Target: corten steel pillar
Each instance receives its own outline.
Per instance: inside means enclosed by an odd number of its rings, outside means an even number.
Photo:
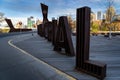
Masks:
[[[47,40],[48,36],[48,26],[47,22],[43,24],[43,28],[44,36]]]
[[[40,35],[40,27],[39,29],[40,25],[37,25],[37,34]]]
[[[46,30],[45,32],[46,36],[45,36],[47,40],[48,38],[48,41],[52,41],[52,25],[53,27],[52,22],[48,22],[44,24],[44,27],[46,27],[45,31]]]
[[[47,19],[48,13],[48,6],[44,4],[41,3],[41,6],[43,18],[42,29],[44,37],[48,36],[46,35],[48,34],[44,31],[47,31],[48,26],[44,26],[48,21],[49,23],[48,17]]]
[[[77,70],[85,72],[96,77],[100,79],[104,79],[104,78],[106,75],[106,64],[101,63],[97,61],[95,61],[89,60],[89,46],[90,42],[89,44],[90,40],[90,17],[91,9],[88,7],[84,7],[82,8],[78,8],[77,11],[77,17],[76,15],[77,21],[77,32],[76,47],[76,68]]]
[[[74,56],[75,54],[74,55],[74,50],[72,41],[70,29],[67,18],[66,16],[61,16],[59,19],[58,29],[57,30],[56,41],[54,46],[54,50],[57,51],[61,51],[62,48],[65,49],[65,54],[69,56]]]
[[[57,40],[55,40],[57,32],[57,20],[53,19],[52,22],[52,26],[53,24],[52,29],[52,44],[55,45],[55,41]]]
[[[42,38],[44,35],[42,26],[44,25],[40,24],[37,26],[37,32]]]
[[[10,32],[14,32],[15,30],[15,29],[11,21],[11,19],[5,19],[5,20],[10,28]]]
[[[48,17],[47,19],[48,13],[48,6],[44,4],[41,3],[41,7],[43,16],[43,23],[49,22],[48,21]]]

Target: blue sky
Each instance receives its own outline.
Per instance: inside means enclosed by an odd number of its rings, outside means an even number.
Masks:
[[[81,8],[79,7],[87,6],[91,7],[92,11],[95,12],[100,11],[105,12],[107,6],[106,5],[106,0],[0,0],[0,12],[1,12],[5,13],[5,16],[8,17],[26,17],[33,16],[38,18],[42,18],[40,3],[44,3],[49,6],[49,12],[48,10],[49,14],[49,18],[56,17],[69,14],[74,15],[76,14],[76,8]],[[117,10],[118,15],[120,12],[120,0],[114,0],[114,5]]]

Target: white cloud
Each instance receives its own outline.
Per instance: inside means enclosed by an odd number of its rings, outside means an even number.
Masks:
[[[58,9],[57,11],[55,10],[51,13],[49,15],[51,18],[54,17],[64,16],[69,15],[75,15],[76,13],[76,9]]]
[[[114,0],[112,1],[119,2],[120,2],[120,0]]]

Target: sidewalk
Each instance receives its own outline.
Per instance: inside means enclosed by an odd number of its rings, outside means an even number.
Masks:
[[[35,33],[33,37],[32,35],[30,36],[26,36],[31,38],[22,37],[21,39],[20,37],[13,42],[15,45],[28,52],[28,53],[41,60],[58,69],[59,70],[63,71],[64,72],[77,78],[77,79],[84,80],[97,80],[97,79],[91,76],[87,75],[83,73],[78,73],[75,69],[75,57],[70,57],[63,55],[60,54],[60,53],[53,51],[53,47],[51,43],[46,40],[47,39],[42,38],[36,34]]]
[[[26,37],[22,38],[21,37],[21,41],[13,41],[14,44],[20,48],[24,50],[30,54],[38,59],[39,59],[58,69],[59,70],[60,70],[78,79],[79,80],[99,80],[96,78],[91,76],[84,73],[79,72],[75,70],[75,57],[69,57],[57,52],[53,51],[53,47],[50,41],[49,43],[46,39],[39,36],[36,33],[32,36],[33,35],[29,36],[27,36],[31,38],[27,39],[25,39]],[[91,40],[95,40],[91,46],[91,47],[95,47],[90,51],[92,54],[90,54],[90,59],[97,60],[107,63],[108,63],[107,78],[106,76],[105,80],[118,80],[120,79],[119,74],[120,76],[120,70],[120,66],[119,62],[113,62],[119,60],[120,62],[120,54],[118,57],[118,54],[120,52],[119,49],[118,49],[120,46],[118,46],[118,48],[115,47],[114,46],[110,48],[111,47],[106,45],[106,44],[110,45],[109,43],[111,42],[107,40],[108,39],[104,39],[104,37],[97,38],[93,37],[92,38]],[[103,47],[99,46],[99,43],[98,45],[97,41],[101,40],[100,41],[104,40],[102,41],[104,42],[100,42],[100,45],[104,45]],[[118,52],[116,53],[117,57],[113,55],[115,49]],[[73,37],[73,38],[74,48],[75,46],[75,37]],[[110,53],[108,60],[107,58],[105,57],[109,55],[106,53]],[[110,41],[112,42],[116,43],[114,45],[118,44],[119,42],[118,43],[115,41],[116,42],[112,41]],[[109,61],[113,60],[115,60],[112,62]],[[99,47],[99,50],[96,49]],[[112,65],[113,63],[114,65],[114,66]],[[115,73],[115,74],[113,73],[114,71]],[[116,38],[115,40],[117,40]],[[109,51],[110,50],[112,51]],[[112,55],[114,56],[111,56]]]

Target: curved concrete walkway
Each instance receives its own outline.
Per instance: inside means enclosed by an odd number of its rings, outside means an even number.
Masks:
[[[14,42],[18,42],[22,40],[22,41],[27,39],[31,38],[32,35],[30,34],[23,34],[25,35],[20,35],[5,37],[0,39],[0,80],[75,80],[75,78],[71,77],[72,76],[66,74],[55,68],[42,61],[26,52],[23,50],[19,48],[13,44],[12,45],[12,41]]]
[[[53,47],[50,41],[49,43],[46,39],[39,36],[35,33],[30,39],[26,39],[22,41],[17,42],[14,42],[15,45],[28,52],[33,56],[43,61],[44,61],[49,64],[64,72],[73,76],[79,80],[99,80],[96,78],[91,76],[84,73],[79,72],[75,70],[75,57],[69,57],[62,54],[63,53],[53,51]],[[105,79],[103,80],[120,80],[120,48],[120,36],[112,37],[112,39],[110,40],[107,38],[103,36],[91,36],[90,41],[90,58],[91,60],[95,60],[100,61],[107,64],[107,75]],[[75,37],[76,36],[72,37],[74,45],[75,48],[75,46],[76,42]],[[20,39],[16,40],[18,41]]]

